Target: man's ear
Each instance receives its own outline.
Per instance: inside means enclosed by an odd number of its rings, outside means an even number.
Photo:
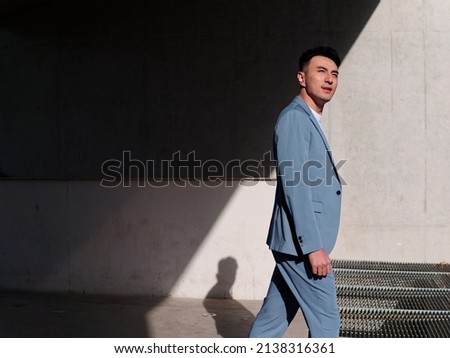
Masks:
[[[305,73],[301,71],[299,71],[297,75],[297,78],[301,87],[305,87]]]

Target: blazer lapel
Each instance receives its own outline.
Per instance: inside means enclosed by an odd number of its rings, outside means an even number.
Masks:
[[[319,133],[323,141],[332,166],[334,171],[336,175],[337,180],[341,183],[340,177],[335,166],[334,161],[332,157],[331,150],[327,139],[320,125],[317,120],[314,116],[310,109],[306,104],[301,97],[297,96],[294,99],[295,102],[299,104],[306,113],[307,114],[309,119]]]

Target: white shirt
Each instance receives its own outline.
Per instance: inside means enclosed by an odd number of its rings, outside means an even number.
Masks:
[[[314,111],[314,110],[310,108],[311,110],[311,111],[319,124],[323,131],[322,123],[321,122],[321,118],[322,118],[321,114],[318,113]]]

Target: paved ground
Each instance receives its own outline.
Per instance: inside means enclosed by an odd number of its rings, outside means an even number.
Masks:
[[[119,337],[128,338],[152,337],[159,338],[201,338],[218,337],[233,338],[246,337],[249,328],[260,306],[261,301],[222,299],[159,298],[140,296],[125,297],[64,294],[36,294],[0,292],[0,337],[11,337],[38,338],[42,337],[87,338]],[[307,337],[307,328],[300,313],[294,320],[285,337]]]

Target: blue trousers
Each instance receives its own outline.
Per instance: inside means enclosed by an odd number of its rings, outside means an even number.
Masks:
[[[313,275],[307,258],[288,255],[277,252],[273,252],[276,264],[267,294],[249,332],[249,337],[260,338],[279,338],[283,337],[289,325],[300,308],[304,315],[309,331],[309,338],[335,338],[339,336],[340,319],[336,296],[336,287],[333,273],[320,277]]]

